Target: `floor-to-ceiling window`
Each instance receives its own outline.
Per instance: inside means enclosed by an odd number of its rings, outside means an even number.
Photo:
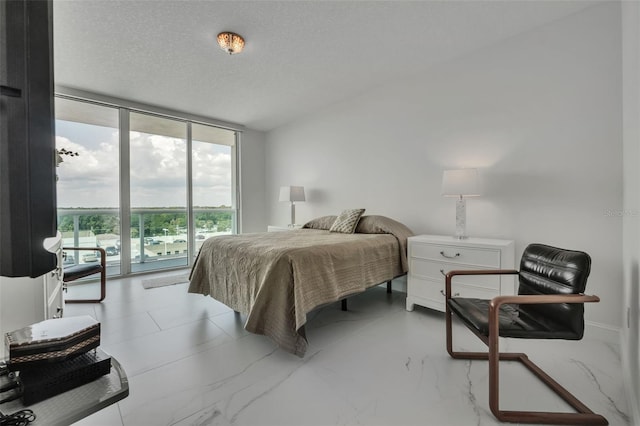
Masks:
[[[212,236],[237,232],[236,177],[236,132],[203,123],[130,109],[60,97],[56,101],[57,148],[59,152],[58,183],[59,225],[67,246],[102,247],[107,250],[108,275],[115,275],[189,266],[204,240]],[[90,252],[67,253],[67,262],[82,263],[96,261]]]
[[[56,147],[58,155],[57,178],[58,227],[62,234],[64,247],[103,247],[107,253],[107,275],[120,275],[121,269],[119,250],[121,237],[120,233],[119,178],[120,174],[119,157],[119,114],[117,108],[56,98]],[[64,259],[66,264],[88,263],[98,261],[94,252],[65,250]]]
[[[210,235],[224,233],[228,234],[236,232],[235,180],[232,178],[235,174],[235,134],[223,129],[194,123],[191,128],[192,140],[191,150],[192,202],[193,208],[192,219],[195,231],[195,247],[194,254],[198,251],[204,240]]]
[[[130,159],[131,251],[132,272],[181,266],[186,266],[188,262],[186,243],[174,242],[178,229],[187,229],[187,122],[145,114],[131,112],[130,117],[130,130],[129,135]]]

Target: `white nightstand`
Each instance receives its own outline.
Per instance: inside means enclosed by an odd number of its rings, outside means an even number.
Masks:
[[[286,231],[296,229],[301,229],[303,225],[295,225],[294,227],[284,226],[269,225],[267,229],[268,232],[273,232]]]
[[[514,242],[510,240],[471,238],[460,240],[451,236],[421,235],[408,238],[408,251],[409,267],[407,285],[406,309],[411,312],[416,304],[441,311],[445,311],[445,274],[452,270],[491,269],[514,269]],[[453,278],[452,285],[453,295],[476,298],[490,299],[498,295],[515,294],[515,281],[513,275],[489,275],[487,276],[458,276]]]

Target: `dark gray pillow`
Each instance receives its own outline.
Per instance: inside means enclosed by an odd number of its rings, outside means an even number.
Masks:
[[[362,216],[355,230],[355,233],[374,233],[401,234],[409,236],[413,236],[413,232],[405,225],[388,217],[377,215],[370,215],[366,216]]]
[[[332,215],[327,215],[329,216],[324,216],[313,219],[303,225],[303,228],[325,230],[329,230],[335,221],[338,216]]]

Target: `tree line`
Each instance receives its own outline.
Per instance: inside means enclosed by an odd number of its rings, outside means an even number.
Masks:
[[[79,212],[72,214],[66,214],[58,217],[58,229],[62,232],[74,231],[74,216],[78,215],[78,230],[83,231],[91,231],[94,235],[103,234],[111,234],[120,235],[120,220],[118,214],[83,214]],[[143,237],[165,236],[165,228],[168,235],[176,235],[186,233],[187,226],[186,213],[144,213],[142,217],[144,225]],[[212,211],[195,213],[195,227],[197,231],[225,231],[233,229],[233,213],[228,211]],[[134,213],[131,217],[131,238],[140,238],[140,215]]]

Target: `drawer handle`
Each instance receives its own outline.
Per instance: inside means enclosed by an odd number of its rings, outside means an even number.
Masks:
[[[447,255],[444,251],[440,251],[440,253],[443,257],[447,258],[452,259],[456,258],[460,256],[460,254],[458,251],[455,255],[451,256]]]
[[[459,294],[461,293],[457,292],[451,297],[457,297],[461,295]],[[444,291],[444,290],[441,289],[440,292],[442,295],[446,297],[446,295]]]

